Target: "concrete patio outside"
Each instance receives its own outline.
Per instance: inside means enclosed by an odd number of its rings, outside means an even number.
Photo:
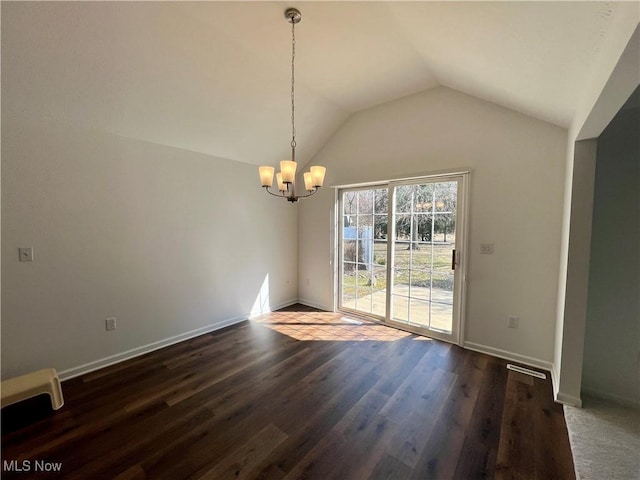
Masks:
[[[453,292],[449,290],[412,286],[400,284],[394,286],[394,293],[392,297],[392,319],[401,322],[406,322],[414,326],[430,328],[445,331],[451,331],[452,327],[453,303]],[[386,289],[382,289],[373,293],[354,299],[343,300],[343,307],[353,309],[365,313],[370,313],[384,317],[386,313]]]

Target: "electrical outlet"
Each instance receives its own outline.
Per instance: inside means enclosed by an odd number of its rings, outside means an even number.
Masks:
[[[112,331],[116,329],[116,317],[111,317],[106,319],[105,324],[106,331]]]
[[[519,317],[517,316],[509,315],[507,318],[507,327],[517,329],[519,326]]]
[[[31,247],[22,247],[24,248],[19,248],[19,261],[22,262],[32,262],[33,260],[33,248]]]
[[[493,254],[494,252],[494,244],[492,243],[488,243],[490,244],[481,244],[480,247],[480,253],[483,254]]]

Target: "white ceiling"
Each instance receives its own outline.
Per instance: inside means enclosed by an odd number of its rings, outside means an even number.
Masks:
[[[299,162],[310,159],[349,115],[365,108],[441,85],[446,86],[564,127],[569,127],[591,70],[597,67],[608,38],[617,34],[616,23],[636,7],[635,3],[601,2],[296,2],[128,2],[2,3],[2,95],[3,113],[48,119],[255,164],[274,163],[289,156],[290,128],[290,27],[282,14],[289,5],[301,9],[304,20],[297,26],[296,99]]]

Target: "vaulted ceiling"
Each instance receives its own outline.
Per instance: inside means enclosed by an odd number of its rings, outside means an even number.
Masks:
[[[446,86],[563,127],[569,127],[591,71],[601,63],[608,43],[618,34],[617,24],[636,7],[632,2],[302,2],[104,2],[24,3],[2,2],[2,114],[60,122],[255,164],[274,163],[289,156],[290,126],[290,27],[282,14],[289,5],[301,9],[303,20],[297,27],[296,106],[299,161],[308,161],[351,113],[438,86]]]

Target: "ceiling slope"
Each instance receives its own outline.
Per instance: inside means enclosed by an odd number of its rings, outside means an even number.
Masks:
[[[290,27],[282,15],[288,3],[272,2],[2,2],[2,115],[63,122],[254,164],[273,164],[289,155],[290,127]],[[304,16],[297,28],[296,109],[299,161],[306,163],[351,113],[440,85],[444,85],[566,128],[571,124],[585,79],[599,63],[600,45],[611,35],[616,35],[614,19],[626,15],[630,4],[614,2],[304,2],[295,4]]]

